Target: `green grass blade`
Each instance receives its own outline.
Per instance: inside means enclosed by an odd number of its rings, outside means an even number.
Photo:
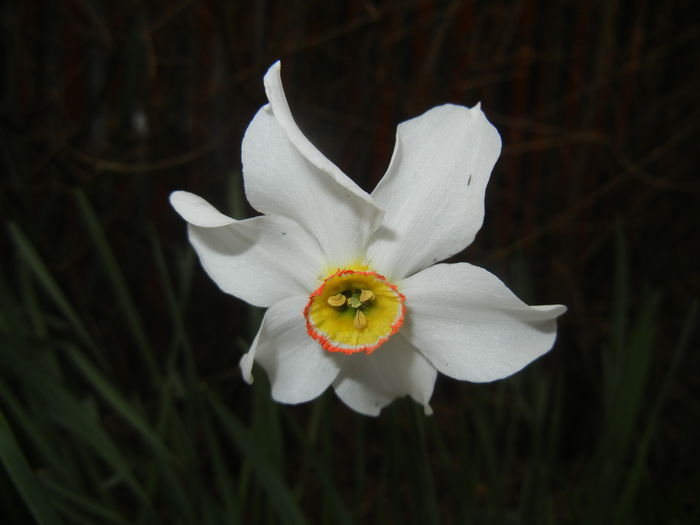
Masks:
[[[190,383],[190,388],[193,388],[197,380],[197,373],[195,361],[192,352],[192,348],[187,333],[180,305],[177,300],[176,294],[173,288],[169,270],[164,256],[161,244],[153,224],[150,224],[148,230],[154,259],[160,278],[165,297],[165,301],[172,321],[174,332],[174,343],[181,346],[183,350],[187,375],[187,379]]]
[[[256,444],[249,432],[230,411],[228,411],[214,395],[210,394],[209,399],[215,413],[218,417],[227,433],[238,448],[242,456],[248,459],[261,484],[266,491],[271,505],[275,508],[282,523],[301,525],[306,523],[300,509],[291,492],[280,475],[266,456]]]
[[[225,455],[221,446],[219,437],[214,430],[209,416],[211,412],[207,411],[202,419],[202,429],[205,439],[207,451],[213,465],[216,491],[220,496],[228,516],[235,516],[240,519],[240,505],[238,501],[234,478],[226,467]],[[236,519],[235,522],[241,521]]]
[[[139,433],[146,443],[150,445],[155,451],[163,456],[173,459],[172,455],[146,421],[145,416],[139,411],[115,388],[109,382],[76,348],[66,347],[66,353],[77,368],[90,383],[101,397],[128,423]]]
[[[12,371],[16,377],[21,377],[31,390],[26,391],[43,403],[42,413],[37,410],[30,416],[36,419],[47,418],[50,424],[58,423],[77,439],[81,446],[85,445],[103,459],[112,470],[148,508],[150,500],[132,474],[132,467],[120,451],[117,445],[102,426],[97,415],[91,411],[86,409],[85,405],[79,402],[64,385],[57,382],[55,377],[43,370],[43,367],[26,359],[21,359],[11,354],[7,355],[0,353],[0,363],[6,364]]]
[[[665,375],[663,382],[648,418],[647,423],[640,442],[633,466],[629,469],[625,484],[616,505],[614,523],[627,523],[631,521],[635,496],[643,478],[644,469],[653,437],[656,435],[658,419],[672,385],[675,379],[692,333],[697,328],[698,301],[694,301],[688,312],[669,367]]]
[[[436,525],[439,523],[439,518],[435,488],[426,437],[425,422],[426,417],[423,412],[423,408],[416,404],[411,407],[413,412],[415,428],[418,436],[420,451],[420,460],[418,460],[419,465],[417,469],[420,473],[421,485],[423,497],[422,505],[424,512],[421,522]]]
[[[334,519],[334,523],[352,525],[353,521],[352,516],[348,508],[339,492],[328,467],[322,456],[319,455],[314,448],[313,443],[302,431],[294,419],[290,416],[288,412],[284,412],[286,418],[287,426],[293,433],[301,447],[306,458],[311,464],[317,475],[319,481],[324,490],[324,497],[328,502]]]
[[[51,300],[73,328],[80,341],[90,348],[95,349],[96,345],[77,314],[34,248],[17,225],[11,222],[8,226],[9,233],[21,259],[26,263]]]
[[[640,410],[640,403],[644,397],[651,361],[656,328],[654,320],[657,309],[658,296],[654,295],[644,302],[640,316],[628,338],[628,347],[625,355],[620,357],[624,374],[619,377],[619,382],[616,399],[611,403],[613,411],[610,415],[611,432],[615,439],[616,447],[620,450],[627,450],[633,435]]]
[[[0,458],[5,469],[34,518],[41,525],[62,525],[64,522],[58,514],[41,484],[35,475],[21,450],[11,429],[2,412],[0,412]]]
[[[177,508],[181,516],[189,522],[197,522],[195,510],[192,506],[187,490],[182,486],[181,477],[177,475],[177,470],[181,465],[182,461],[172,453],[161,438],[149,425],[139,406],[129,402],[80,352],[73,348],[67,346],[66,351],[71,360],[82,374],[95,389],[100,396],[136,431],[147,445],[153,450],[157,467],[161,475],[158,480],[168,492],[172,502]]]
[[[104,266],[104,270],[110,283],[118,305],[129,328],[129,332],[141,354],[153,380],[160,384],[161,375],[157,365],[147,336],[142,324],[139,314],[119,265],[96,215],[85,194],[80,190],[76,190],[74,195],[79,209],[81,213],[90,237],[95,246]]]
[[[7,407],[7,414],[12,417],[17,426],[29,440],[38,456],[47,464],[55,466],[60,465],[51,442],[46,439],[46,428],[40,425],[39,419],[36,415],[25,409],[16,396],[0,381],[0,399],[5,407]]]
[[[64,486],[55,482],[46,476],[41,476],[41,480],[49,492],[51,492],[56,499],[62,500],[67,504],[71,504],[99,520],[98,523],[113,523],[119,525],[129,525],[131,522],[124,519],[111,510],[80,494],[75,493]]]

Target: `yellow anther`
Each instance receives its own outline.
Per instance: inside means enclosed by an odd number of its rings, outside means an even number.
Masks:
[[[363,289],[361,292],[359,299],[361,303],[364,303],[374,299],[375,295],[372,291],[367,289]]]
[[[367,319],[365,315],[359,308],[356,312],[353,322],[355,329],[359,330],[363,330],[367,325]]]
[[[346,297],[342,293],[338,293],[338,294],[331,296],[327,299],[327,303],[332,306],[337,307],[344,305],[346,301]]]
[[[356,297],[349,297],[347,300],[349,306],[353,308],[358,308],[362,305],[361,300]]]

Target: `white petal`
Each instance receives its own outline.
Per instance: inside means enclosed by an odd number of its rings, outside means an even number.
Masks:
[[[221,213],[208,202],[195,194],[183,191],[176,191],[171,193],[169,198],[171,204],[181,217],[191,224],[202,227],[219,227],[233,223],[236,220]]]
[[[483,269],[465,263],[436,265],[404,280],[400,285],[400,290],[406,296],[407,316],[400,333],[413,343],[441,373],[457,379],[481,382],[496,380],[513,374],[549,350],[556,339],[556,318],[567,310],[561,305],[528,306],[519,299],[495,276]]]
[[[486,118],[478,105],[473,108],[451,105],[444,105],[432,109],[420,116],[399,125],[394,152],[388,170],[372,194],[375,202],[386,211],[382,228],[375,233],[368,251],[370,264],[391,279],[397,280],[459,252],[471,243],[483,223],[485,190],[492,169],[500,153],[501,143],[499,134]]]
[[[241,221],[231,219],[228,225],[216,227],[203,227],[190,224],[188,229],[190,241],[198,255],[204,269],[216,284],[224,291],[257,306],[269,306],[282,299],[294,295],[309,295],[317,286],[325,265],[324,258],[316,241],[301,227],[287,218],[276,216],[263,216]],[[203,203],[186,209],[182,215],[193,219],[200,223],[216,223],[207,219],[216,217],[217,211],[203,199],[191,195]],[[206,211],[198,214],[191,213],[194,208]],[[178,211],[183,208],[179,200]],[[196,201],[188,196],[190,203]]]
[[[322,349],[320,345],[307,334],[303,312],[308,299],[305,295],[285,299],[273,305],[265,314],[262,324],[250,350],[241,360],[241,367],[245,381],[252,382],[252,371],[253,360],[259,363],[267,373],[272,386],[272,396],[276,401],[293,404],[304,402],[318,397],[336,378],[339,368],[334,356]]]
[[[432,413],[429,402],[437,375],[436,369],[406,340],[398,333],[369,356],[363,353],[339,356],[341,371],[334,383],[336,393],[342,401],[354,410],[363,414],[377,416],[381,409],[396,398],[408,395],[423,406],[426,414]]]
[[[288,106],[281,83],[279,63],[275,63],[265,76],[265,87],[270,104],[260,109],[246,131],[242,146],[243,171],[246,195],[252,206],[262,213],[286,216],[301,224],[317,239],[327,258],[329,267],[343,266],[362,256],[369,237],[380,225],[383,213],[374,203],[371,197],[346,176],[308,141],[296,125]]]

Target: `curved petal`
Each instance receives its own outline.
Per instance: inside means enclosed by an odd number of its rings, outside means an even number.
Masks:
[[[398,126],[395,148],[388,170],[371,195],[377,204],[386,211],[382,228],[375,233],[367,252],[369,263],[391,279],[399,279],[444,259],[462,250],[472,242],[483,221],[485,189],[492,169],[500,153],[501,143],[499,134],[486,118],[478,105],[472,108],[444,104]]]
[[[169,201],[178,214],[189,223],[201,227],[219,227],[237,222],[232,218],[221,213],[204,199],[194,194],[184,191],[175,191],[170,194]]]
[[[528,306],[519,299],[495,276],[483,269],[465,263],[436,265],[404,280],[399,286],[406,297],[407,315],[401,333],[416,346],[441,373],[457,379],[478,382],[492,381],[514,374],[535,359],[550,350],[556,338],[556,318],[567,310],[561,305]]]
[[[288,106],[280,79],[280,62],[270,68],[265,77],[265,87],[270,104],[260,109],[246,131],[242,146],[243,171],[246,195],[252,206],[262,213],[287,216],[307,229],[319,242],[327,258],[329,267],[342,267],[363,256],[365,247],[370,236],[380,225],[383,213],[374,203],[371,197],[346,176],[308,141],[296,125]]]
[[[427,415],[432,413],[429,402],[437,375],[436,369],[405,339],[399,334],[395,335],[379,348],[369,355],[363,353],[357,354],[338,356],[342,368],[334,384],[335,392],[344,403],[354,410],[362,414],[376,416],[382,409],[396,398],[408,395],[423,406]]]
[[[224,291],[257,306],[268,306],[284,298],[294,295],[307,295],[317,287],[325,265],[324,258],[316,241],[301,227],[289,219],[277,216],[263,216],[241,221],[231,220],[227,225],[215,227],[222,217],[226,217],[201,198],[184,192],[177,192],[182,195],[170,198],[176,210],[187,220],[192,220],[188,229],[190,241],[198,255],[202,266],[213,281]]]
[[[272,386],[272,397],[279,402],[293,404],[309,401],[321,395],[337,376],[339,368],[335,359],[307,334],[303,313],[307,299],[304,295],[285,299],[275,304],[266,312],[260,329],[248,353],[243,356],[240,363],[244,379],[248,382],[252,382],[252,371],[253,361],[257,361],[267,373]]]

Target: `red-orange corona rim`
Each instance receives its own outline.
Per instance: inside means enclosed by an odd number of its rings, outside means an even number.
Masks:
[[[405,298],[391,282],[377,272],[340,269],[326,278],[323,282],[310,296],[304,312],[308,334],[317,341],[326,351],[350,354],[359,352],[372,353],[397,332],[402,325],[405,317]]]

